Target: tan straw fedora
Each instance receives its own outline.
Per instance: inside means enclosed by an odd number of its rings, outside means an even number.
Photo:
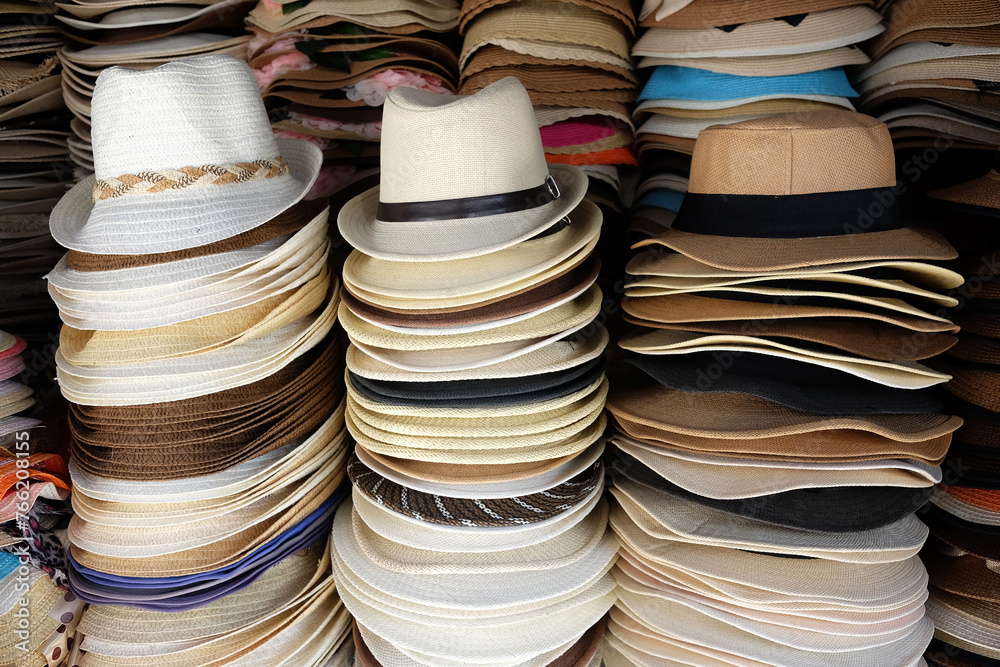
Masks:
[[[852,112],[832,111],[773,117],[705,129],[700,135],[694,151],[688,192],[673,228],[636,246],[663,245],[706,264],[730,270],[762,271],[855,261],[924,259],[941,260],[956,258],[956,253],[940,235],[905,228],[898,217],[894,155],[887,127],[875,119]]]

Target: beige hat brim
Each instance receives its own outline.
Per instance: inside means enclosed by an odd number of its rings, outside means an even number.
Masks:
[[[588,182],[585,173],[570,165],[549,164],[549,171],[559,188],[560,198],[543,205],[523,211],[463,219],[413,222],[385,222],[378,220],[379,188],[374,188],[348,201],[338,215],[338,227],[344,238],[353,246],[367,255],[380,259],[415,262],[433,262],[482,256],[510,247],[531,238],[568,215],[583,200]]]

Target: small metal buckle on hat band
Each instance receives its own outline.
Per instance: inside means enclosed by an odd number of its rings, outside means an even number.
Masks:
[[[545,180],[545,184],[547,187],[549,192],[552,196],[554,200],[558,199],[561,195],[560,190],[556,182],[552,176],[548,175]]]

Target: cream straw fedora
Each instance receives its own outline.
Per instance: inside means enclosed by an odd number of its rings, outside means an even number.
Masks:
[[[522,85],[515,78],[505,78],[472,96],[456,97],[401,87],[391,92],[384,105],[381,145],[382,185],[349,201],[340,211],[337,223],[344,238],[363,253],[383,259],[428,262],[483,255],[515,245],[556,224],[577,206],[587,189],[586,175],[569,165],[547,165],[530,100]]]
[[[323,157],[317,147],[306,142],[274,138],[253,74],[244,62],[227,56],[206,56],[168,64],[148,72],[112,68],[103,73],[95,89],[92,107],[96,173],[73,188],[53,210],[50,220],[52,234],[61,245],[84,252],[142,254],[172,251],[213,242],[247,231],[278,215],[305,196],[318,174]],[[135,220],[145,221],[136,229]]]

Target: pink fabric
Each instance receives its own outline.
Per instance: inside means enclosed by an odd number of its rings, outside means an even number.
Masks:
[[[382,121],[376,121],[369,123],[360,123],[356,124],[344,123],[331,119],[318,117],[296,112],[288,112],[288,119],[298,123],[306,130],[331,131],[340,130],[353,133],[364,139],[378,140],[381,136]]]
[[[398,88],[411,88],[427,90],[436,93],[446,93],[451,92],[442,85],[442,81],[438,77],[426,76],[412,71],[387,69],[377,73],[372,76],[353,85],[343,89],[350,100],[355,101],[363,100],[370,106],[381,106],[391,90]]]
[[[555,148],[592,143],[611,136],[622,130],[623,124],[618,120],[605,116],[586,116],[558,122],[551,125],[541,127],[540,130],[543,146],[550,148]]]
[[[26,364],[20,356],[14,356],[0,360],[0,380],[6,380],[17,375],[26,369]]]
[[[259,89],[263,92],[267,90],[277,77],[292,71],[303,71],[311,69],[317,66],[304,54],[297,51],[292,51],[278,56],[262,67],[253,69],[253,73],[256,79]]]
[[[303,29],[284,33],[280,37],[280,39],[263,51],[261,55],[274,52],[278,50],[290,50],[296,42],[303,41],[307,36],[307,32]],[[258,50],[274,36],[267,33],[255,33],[248,43],[248,54],[256,54]]]

